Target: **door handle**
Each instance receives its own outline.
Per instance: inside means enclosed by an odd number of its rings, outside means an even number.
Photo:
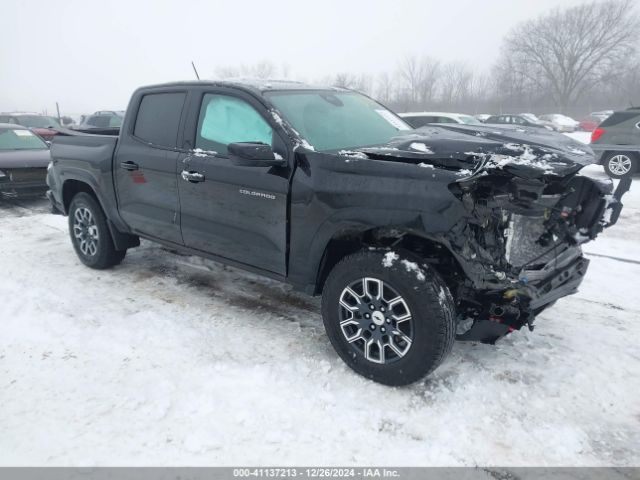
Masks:
[[[130,171],[134,171],[139,169],[139,165],[131,161],[125,161],[127,162],[122,162],[120,163],[120,167],[126,170]]]
[[[191,171],[183,170],[181,174],[182,179],[191,183],[196,183],[203,182],[205,179],[204,175],[200,173]]]

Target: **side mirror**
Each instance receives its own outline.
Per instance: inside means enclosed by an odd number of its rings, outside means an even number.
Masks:
[[[274,153],[271,146],[263,143],[241,142],[229,144],[227,148],[229,158],[235,165],[242,166],[265,167],[282,166],[286,165],[286,160]]]

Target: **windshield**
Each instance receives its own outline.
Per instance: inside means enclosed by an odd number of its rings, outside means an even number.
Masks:
[[[363,95],[353,92],[323,91],[280,91],[266,92],[265,95],[284,116],[299,134],[318,151],[331,151],[381,145],[385,144],[401,130],[412,130],[407,123],[378,103]]]
[[[40,138],[29,130],[21,129],[0,128],[0,151],[13,150],[31,150],[35,149],[40,150],[48,148],[47,144]]]
[[[481,124],[483,123],[476,118],[468,115],[460,115],[459,118],[462,122],[462,123],[467,124],[476,125]]]
[[[521,114],[521,116],[530,121],[535,123],[539,123],[540,120],[533,114],[527,113],[523,113],[525,114]]]
[[[59,128],[60,126],[56,119],[52,117],[36,115],[20,115],[16,117],[19,125],[31,128],[46,128],[50,127]]]

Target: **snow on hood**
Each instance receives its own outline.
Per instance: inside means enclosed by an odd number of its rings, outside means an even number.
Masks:
[[[448,124],[440,126],[431,126],[418,129],[394,137],[388,144],[378,147],[356,149],[365,153],[371,158],[386,158],[426,165],[432,165],[462,172],[466,176],[482,164],[484,170],[492,169],[515,170],[529,170],[528,176],[553,174],[562,175],[575,172],[595,161],[594,154],[589,147],[565,135],[539,128],[526,128],[510,126],[500,126]]]

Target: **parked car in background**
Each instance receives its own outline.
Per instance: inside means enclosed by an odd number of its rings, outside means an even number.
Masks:
[[[548,130],[553,130],[553,128],[546,122],[541,121],[534,116],[529,114],[507,114],[503,115],[495,115],[488,118],[484,123],[489,124],[493,124],[504,125],[504,124],[524,127],[539,128],[544,128]]]
[[[591,115],[585,118],[580,121],[578,126],[578,130],[587,132],[591,132],[595,130],[600,123],[601,123],[602,119],[591,114]]]
[[[627,110],[615,112],[603,121],[592,133],[590,146],[594,152],[599,163],[603,165],[606,173],[613,178],[620,178],[630,176],[639,171],[640,165],[640,108],[632,108]]]
[[[58,121],[54,117],[41,115],[36,113],[19,113],[14,112],[10,113],[0,113],[0,123],[4,123],[20,125],[28,128],[47,141],[51,141],[58,132],[58,129],[62,128]]]
[[[551,123],[554,129],[559,132],[568,133],[576,131],[578,127],[579,123],[573,119],[567,116],[560,114],[546,114],[539,117],[540,119]]]
[[[27,128],[16,124],[0,123],[0,195],[5,196],[15,196],[19,194],[44,194],[47,188],[46,180],[47,168],[50,161],[50,152],[47,143]]]
[[[471,115],[455,113],[437,112],[408,112],[399,114],[406,122],[414,128],[419,128],[431,124],[453,123],[475,125],[483,123]]]
[[[83,116],[80,123],[76,128],[81,130],[85,130],[95,128],[103,129],[104,128],[119,128],[122,124],[124,115],[124,111],[98,111],[90,115]]]
[[[476,115],[472,115],[481,122],[487,122],[485,121],[493,115],[490,114],[474,114]]]

